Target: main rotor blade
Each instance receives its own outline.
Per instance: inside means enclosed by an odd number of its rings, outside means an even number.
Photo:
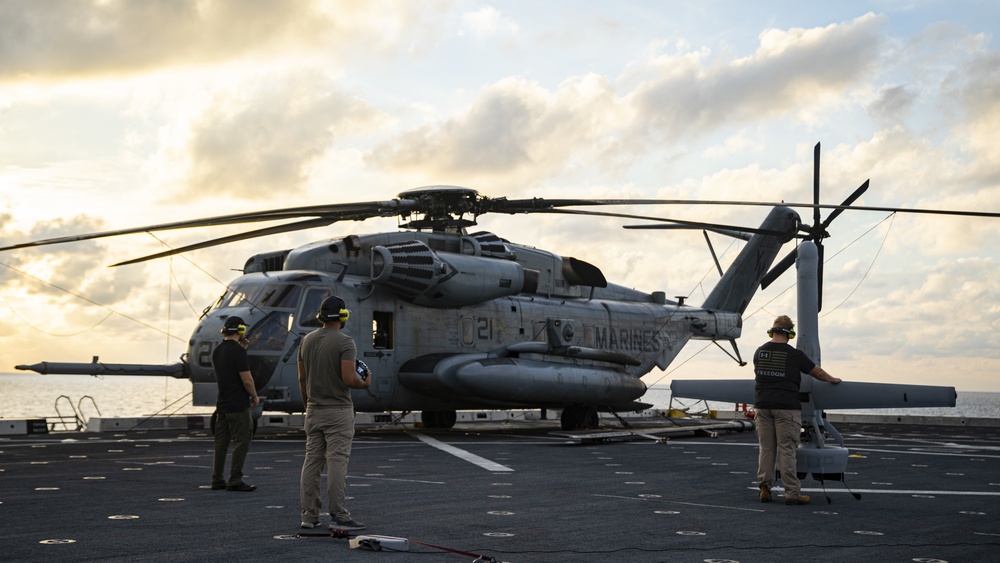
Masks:
[[[641,219],[689,225],[693,228],[720,229],[733,229],[725,225],[633,215],[564,210],[560,208],[579,206],[650,205],[708,205],[773,207],[781,205],[785,207],[840,210],[847,209],[848,205],[807,204],[803,203],[665,199],[565,199],[547,200],[540,198],[513,200],[477,196],[461,201],[462,209],[449,209],[447,203],[424,197],[341,204],[332,204],[287,208],[226,215],[193,220],[164,223],[132,228],[105,231],[45,239],[0,247],[0,251],[35,247],[146,232],[304,218],[313,218],[299,223],[293,223],[294,227],[283,226],[255,231],[241,235],[208,241],[205,245],[210,246],[230,241],[325,225],[344,220],[363,220],[375,217],[408,216],[414,213],[470,213],[476,216],[486,213],[547,213],[558,212],[584,215],[589,214]],[[1000,212],[991,212],[891,207],[851,206],[853,210],[977,217],[1000,218]],[[782,236],[782,234],[738,227],[734,230]]]
[[[763,234],[772,234],[771,232],[763,231],[759,229],[746,229],[739,227],[734,229],[726,228],[704,227],[703,230],[746,241],[750,240],[755,233],[747,231],[757,231]],[[697,227],[685,225],[657,224],[649,225],[624,225],[623,228],[634,230],[695,230]],[[780,233],[774,232],[774,236],[784,236],[784,233]],[[796,235],[798,238],[802,235]]]
[[[870,211],[897,213],[927,214],[992,218],[1000,218],[1000,212],[934,209],[875,206],[851,206],[831,204],[822,204],[795,202],[780,202],[725,200],[657,199],[600,199],[578,200],[546,200],[541,198],[532,200],[520,200],[524,202],[535,202],[533,206],[498,206],[487,211],[507,213],[522,213],[545,212],[558,207],[583,206],[642,205],[676,205],[743,206],[773,207],[782,206],[800,209],[816,209]]]
[[[340,220],[361,219],[378,216],[390,216],[407,213],[417,203],[411,200],[391,200],[376,202],[364,202],[344,204],[329,204],[234,214],[191,220],[157,224],[139,227],[59,237],[0,247],[0,251],[51,245],[131,234],[188,228],[205,227],[310,217],[332,218],[331,223]]]
[[[628,229],[670,229],[675,228],[704,229],[738,231],[761,234],[779,237],[789,237],[795,234],[778,231],[719,224],[690,221],[666,218],[607,212],[561,209],[544,209],[535,211],[539,213],[565,214],[612,217],[647,220],[665,223],[671,223],[671,225],[627,225],[622,227]]]
[[[334,223],[336,219],[319,218],[261,229],[200,242],[147,256],[113,264],[112,267],[128,265],[205,248],[254,238],[324,226]]]

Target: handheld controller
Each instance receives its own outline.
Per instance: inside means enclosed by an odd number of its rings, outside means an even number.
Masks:
[[[370,371],[368,367],[364,362],[360,360],[356,360],[356,372],[360,379],[364,380],[370,375]]]

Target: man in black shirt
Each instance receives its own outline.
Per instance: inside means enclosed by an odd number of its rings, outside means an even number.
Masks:
[[[832,376],[815,363],[804,353],[787,343],[795,336],[793,321],[787,316],[783,315],[776,318],[768,334],[772,339],[756,350],[753,358],[755,377],[755,424],[759,442],[758,478],[761,502],[771,502],[772,496],[770,490],[774,480],[776,457],[785,489],[785,503],[789,505],[809,504],[810,496],[800,495],[800,485],[796,468],[796,456],[801,428],[801,405],[799,399],[801,373],[806,373],[819,380],[837,384],[842,380]]]
[[[250,407],[258,407],[259,399],[250,370],[246,348],[248,344],[244,335],[248,329],[241,317],[233,316],[227,318],[221,331],[225,338],[211,354],[218,387],[218,395],[214,436],[215,448],[212,471],[212,489],[245,492],[255,491],[256,486],[243,482],[243,466],[250,447],[253,423]],[[224,478],[225,462],[230,442],[234,445],[228,482]]]

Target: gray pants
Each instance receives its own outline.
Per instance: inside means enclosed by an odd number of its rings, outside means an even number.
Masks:
[[[797,498],[800,493],[800,485],[796,468],[796,451],[798,447],[801,428],[801,411],[790,409],[758,409],[754,418],[759,444],[758,482],[773,485],[776,462],[781,474],[781,479],[784,485],[786,498]]]
[[[321,489],[321,473],[324,466],[327,471],[327,501],[329,513],[336,519],[343,521],[351,518],[345,503],[347,470],[354,433],[354,408],[311,409],[307,410],[304,428],[306,433],[306,451],[301,473],[300,484],[301,516],[303,522],[318,522],[322,506]]]

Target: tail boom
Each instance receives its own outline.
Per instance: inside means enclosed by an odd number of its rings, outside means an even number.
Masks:
[[[741,314],[745,311],[762,280],[769,270],[781,247],[793,238],[800,222],[800,217],[795,211],[787,207],[779,206],[772,209],[761,225],[761,230],[775,231],[788,234],[784,237],[765,234],[757,234],[752,237],[722,278],[709,295],[703,305],[705,309],[735,312]]]

